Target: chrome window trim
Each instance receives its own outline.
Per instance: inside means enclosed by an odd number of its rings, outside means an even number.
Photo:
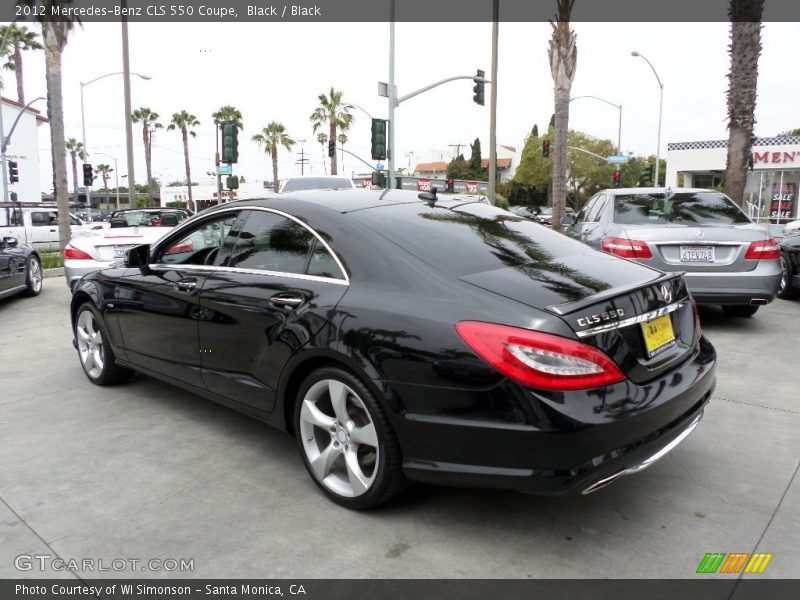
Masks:
[[[151,263],[148,267],[154,270],[165,269],[213,271],[234,272],[249,274],[262,274],[272,276],[278,276],[322,282],[334,283],[342,285],[349,285],[350,281],[349,275],[338,256],[327,242],[315,230],[298,218],[281,210],[267,207],[249,206],[236,206],[215,211],[214,216],[230,212],[253,211],[269,212],[291,220],[308,230],[325,248],[333,258],[343,275],[344,279],[295,273],[270,271],[255,269],[247,269],[209,265],[175,265],[167,263]],[[190,219],[186,219],[171,233],[179,233],[184,229],[190,229]]]
[[[688,301],[682,300],[658,309],[619,321],[602,325],[588,329],[576,332],[576,335],[580,338],[585,338],[614,330],[649,321],[653,319],[673,312],[688,305]]]
[[[698,239],[694,240],[685,240],[681,241],[673,240],[664,241],[656,240],[640,240],[649,244],[660,245],[676,245],[699,246],[742,246],[751,242],[743,241],[705,241],[702,239]]]

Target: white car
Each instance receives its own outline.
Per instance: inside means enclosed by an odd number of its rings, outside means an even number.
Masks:
[[[178,224],[169,222],[165,225],[153,226],[116,226],[112,221],[112,227],[94,230],[73,237],[63,250],[64,260],[64,270],[67,283],[70,287],[85,274],[98,270],[122,264],[125,259],[127,250],[135,246],[154,243],[173,229]]]
[[[325,190],[352,189],[356,187],[352,180],[348,177],[335,175],[302,175],[287,178],[283,183],[280,189],[280,194],[309,190]]]
[[[800,231],[800,220],[790,222],[785,225],[784,230],[785,233],[789,233],[793,232]]]

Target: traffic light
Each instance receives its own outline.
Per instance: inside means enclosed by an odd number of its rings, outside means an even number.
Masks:
[[[383,160],[387,158],[387,125],[388,121],[379,119],[372,118],[371,135],[371,155],[373,159],[379,160]]]
[[[473,93],[474,91],[473,100],[478,105],[484,106],[484,90],[485,84],[482,80],[486,73],[482,70],[478,69],[476,74],[476,78],[472,80],[476,83],[473,87]]]
[[[545,158],[549,157],[550,153],[550,140],[543,140],[542,145],[542,154]]]
[[[93,185],[94,174],[92,165],[84,162],[83,167],[83,186],[89,187]]]
[[[13,184],[19,181],[18,163],[15,161],[9,161],[8,164],[9,183]]]
[[[328,145],[328,155],[331,159],[335,156],[336,150],[335,140],[329,140]]]
[[[234,190],[239,188],[239,180],[237,176],[228,176],[226,179],[226,185],[229,190]]]
[[[229,164],[238,162],[238,127],[235,122],[229,121],[221,123],[222,133],[222,161]]]
[[[614,172],[613,173],[613,186],[614,188],[618,188],[620,187],[620,183],[621,173],[619,169],[620,168],[615,168]]]

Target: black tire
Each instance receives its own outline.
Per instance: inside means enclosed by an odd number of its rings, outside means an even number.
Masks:
[[[792,274],[790,270],[790,263],[787,257],[783,253],[781,256],[780,262],[782,270],[782,275],[779,290],[776,297],[789,300],[797,298],[800,293],[791,283]]]
[[[36,255],[32,254],[28,259],[26,267],[26,287],[23,293],[25,296],[32,297],[36,296],[40,294],[43,286],[43,274],[40,260]]]
[[[106,329],[101,315],[92,302],[86,302],[78,308],[75,316],[73,332],[75,337],[79,359],[84,372],[89,380],[93,383],[100,386],[107,386],[121,383],[129,379],[133,372],[129,369],[117,365],[113,351],[110,346]]]
[[[741,318],[752,317],[758,310],[760,306],[754,305],[723,305],[722,308],[724,312],[727,316]]]
[[[402,471],[402,457],[399,443],[386,415],[372,392],[353,373],[337,367],[324,367],[312,373],[301,385],[295,404],[294,425],[299,452],[312,479],[328,498],[347,509],[364,510],[379,506],[398,494],[406,487],[407,482]],[[343,402],[350,422],[342,424],[333,407],[331,382],[348,388]],[[357,471],[371,481],[364,491],[359,491],[353,481],[350,460],[355,455]],[[362,431],[369,429],[370,424],[374,426],[376,445],[369,443],[357,443],[356,429]],[[337,457],[321,462],[331,466],[321,468],[328,475],[318,475],[311,463],[310,454],[316,454],[315,459],[320,459],[326,454]],[[320,412],[322,417],[331,421],[321,425],[319,420],[310,421],[306,401]],[[347,435],[347,431],[353,432],[353,440]],[[367,470],[360,468],[363,460]],[[314,460],[319,465],[321,460]]]

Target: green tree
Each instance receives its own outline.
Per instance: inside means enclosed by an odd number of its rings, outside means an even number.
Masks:
[[[38,34],[14,23],[7,26],[0,26],[0,39],[5,38],[6,48],[0,48],[0,55],[7,55],[9,60],[2,67],[14,71],[17,85],[17,99],[19,103],[24,105],[25,101],[23,81],[23,56],[21,52],[31,50],[40,50],[44,48],[36,39]]]
[[[551,21],[552,37],[549,43],[548,53],[554,88],[555,118],[554,116],[553,165],[552,202],[553,206],[552,227],[557,230],[561,227],[560,220],[563,214],[566,200],[567,168],[567,142],[571,86],[575,75],[577,59],[576,34],[570,27],[571,13],[575,0],[557,0],[556,22]]]
[[[539,137],[538,126],[539,125],[535,124],[534,125],[532,129],[531,136],[535,139]]]
[[[764,0],[730,0],[728,12],[731,23],[729,53],[730,57],[729,84],[727,92],[728,123],[729,135],[724,190],[725,194],[742,207],[747,173],[752,161],[753,132],[755,120],[754,115],[756,104],[758,72],[758,63],[762,48],[761,41],[762,20]]]
[[[552,179],[552,151],[550,157],[546,158],[542,156],[542,141],[547,140],[553,141],[551,134],[540,137],[534,136],[533,133],[526,138],[520,157],[520,161],[514,176],[514,180],[517,185],[544,191],[545,199]],[[510,198],[513,205],[515,198]]]
[[[568,149],[567,164],[567,180],[571,190],[571,207],[576,210],[580,208],[584,199],[592,195],[601,189],[610,188],[612,184],[613,166],[601,159],[581,151],[583,150],[602,157],[614,155],[617,148],[611,140],[598,139],[578,131],[569,131],[568,136],[568,147],[573,148],[578,148],[582,150]]]
[[[194,212],[196,213],[197,207],[193,197],[189,156],[189,151],[188,140],[189,136],[195,137],[196,135],[194,128],[200,125],[199,121],[196,117],[185,110],[182,110],[173,114],[171,121],[167,129],[170,130],[177,130],[181,132],[184,152],[186,178],[188,193],[189,204]]]
[[[252,137],[252,140],[258,143],[260,148],[263,144],[265,152],[271,155],[273,172],[273,190],[278,191],[278,150],[281,145],[290,152],[295,142],[288,134],[283,124],[278,122],[272,121],[257,134]]]
[[[148,107],[141,107],[132,112],[131,119],[133,123],[141,123],[146,166],[147,182],[147,191],[151,204],[154,204],[155,190],[154,179],[152,175],[152,147],[153,137],[156,129],[164,128],[158,120],[160,115],[153,111]]]
[[[348,141],[347,135],[343,131],[337,135],[337,139],[340,147],[343,151],[344,146]],[[344,164],[344,152],[342,152],[342,161],[341,170],[345,173]]]
[[[51,15],[60,7],[72,5],[72,0],[18,0],[18,4],[36,8],[36,13],[42,13],[36,19],[42,27],[42,43],[45,49],[48,114],[50,123],[51,149],[54,193],[58,209],[61,214],[67,214],[69,210],[69,195],[67,179],[66,154],[62,85],[62,54],[67,42],[69,34],[75,23],[80,23],[79,18],[61,15],[55,18]],[[70,239],[71,233],[69,219],[59,219],[59,237],[62,251]]]
[[[214,123],[218,126],[220,123],[228,121],[233,121],[239,130],[243,130],[243,126],[242,113],[232,105],[226,105],[221,107],[211,115]]]
[[[328,134],[328,140],[337,140],[337,131],[346,131],[350,128],[353,118],[351,111],[353,106],[342,101],[343,92],[337,91],[331,86],[329,94],[320,94],[318,97],[319,105],[311,115],[310,119],[313,125],[313,132],[315,132],[326,123],[329,129]],[[331,175],[338,175],[336,156],[331,157]]]
[[[77,158],[78,159],[85,160],[87,156],[86,152],[82,143],[73,138],[69,138],[65,143],[65,146],[71,157],[73,180],[73,192],[78,193]]]
[[[800,128],[796,128],[778,133],[778,137],[795,137],[800,136]]]
[[[480,180],[485,180],[487,176],[486,170],[482,168],[481,146],[479,138],[475,138],[474,142],[470,144],[471,152],[471,157],[469,162],[471,177],[472,178]]]
[[[97,176],[98,173],[102,178],[103,180],[103,189],[108,190],[108,181],[110,177],[110,173],[113,172],[113,168],[106,164],[101,163],[95,167],[94,172]]]
[[[472,179],[472,175],[470,167],[470,162],[469,164],[461,153],[449,163],[447,169],[447,178],[467,180]]]

